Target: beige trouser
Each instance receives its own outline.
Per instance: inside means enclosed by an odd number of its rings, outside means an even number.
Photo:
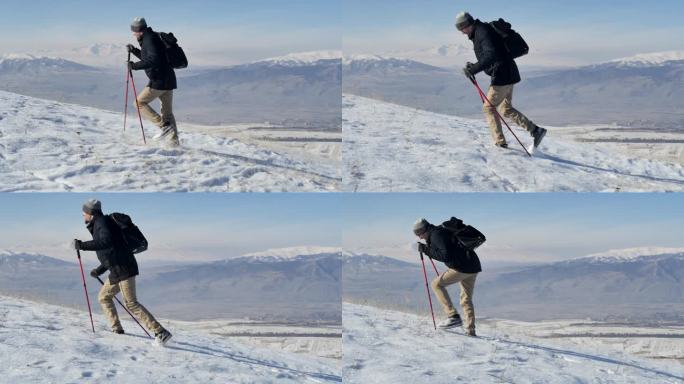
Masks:
[[[126,307],[144,326],[155,334],[159,332],[164,328],[161,325],[145,307],[137,301],[136,293],[135,276],[112,285],[107,278],[99,293],[98,299],[113,331],[123,329],[120,322],[113,299],[119,291],[122,293]]]
[[[448,316],[454,316],[458,314],[457,310],[454,307],[446,288],[448,286],[456,283],[460,283],[461,290],[460,303],[464,313],[464,326],[466,330],[475,331],[475,319],[474,308],[472,300],[477,273],[462,273],[452,269],[448,269],[432,281],[431,285],[435,294]]]
[[[159,127],[163,126],[165,122],[168,122],[175,126],[176,124],[175,118],[173,114],[173,90],[156,90],[146,86],[138,95],[137,101],[141,114],[145,119],[150,121]],[[149,104],[157,98],[161,101],[161,115],[151,108]]]
[[[492,103],[491,105],[486,101],[484,101],[483,110],[493,138],[496,144],[502,144],[507,143],[502,131],[501,121],[496,113],[496,109],[499,108],[502,116],[513,121],[517,125],[525,129],[531,134],[535,130],[536,125],[520,112],[513,107],[512,103],[513,91],[514,85],[507,85],[503,86],[490,86],[487,95],[488,100]]]

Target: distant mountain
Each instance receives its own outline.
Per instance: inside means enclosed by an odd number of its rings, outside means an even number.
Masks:
[[[641,249],[637,250],[617,250],[602,254],[528,267],[517,267],[495,272],[485,270],[479,275],[475,296],[475,302],[479,315],[533,321],[546,319],[577,318],[589,318],[600,320],[643,321],[675,320],[684,318],[684,250]],[[387,308],[399,308],[420,311],[426,309],[425,284],[421,266],[385,257],[363,255],[344,258],[344,300],[377,305]],[[435,275],[431,265],[426,263],[428,279],[432,280]],[[451,296],[457,301],[459,286],[450,287]],[[441,273],[445,267],[440,263],[436,264]]]
[[[218,69],[192,68],[177,71],[179,87],[174,96],[174,109],[178,120],[211,125],[238,123],[269,123],[318,128],[339,129],[341,118],[341,58],[335,59],[334,50],[291,55],[251,63]],[[62,59],[53,59],[28,55],[11,55],[0,61],[0,90],[36,97],[118,111],[124,108],[125,73],[119,68],[95,68]],[[90,46],[88,53],[83,53],[83,58],[95,55],[109,56],[110,51],[118,51],[118,46]],[[137,88],[141,89],[148,83],[144,73],[136,71],[135,76]]]
[[[140,301],[150,306],[154,313],[180,320],[191,320],[221,318],[243,318],[282,322],[316,322],[339,323],[341,319],[341,262],[338,250],[320,247],[307,247],[302,254],[296,254],[291,247],[280,252],[271,249],[265,253],[228,259],[216,262],[157,267],[140,264],[141,274],[137,279]],[[66,262],[43,255],[5,252],[0,254],[0,294],[9,295],[45,301],[59,305],[80,306],[84,301],[79,264]],[[93,253],[88,253],[82,256],[91,300],[97,297],[100,284],[87,274],[98,264]],[[144,254],[137,257],[140,263]],[[99,306],[95,304],[95,310],[99,312]]]
[[[534,121],[541,125],[604,124],[616,123],[620,125],[654,128],[680,128],[684,123],[684,116],[673,112],[680,109],[679,101],[684,95],[684,89],[680,86],[684,73],[684,61],[682,52],[667,52],[660,54],[649,54],[578,68],[522,72],[523,81],[515,87],[515,105]],[[367,65],[367,59],[352,57],[344,62],[343,92],[439,113],[468,117],[481,116],[481,103],[475,89],[457,69],[449,70],[415,62],[399,67],[394,64],[395,60],[406,60],[376,56],[373,65]],[[481,73],[478,77],[481,87],[486,88],[489,84],[489,78]]]

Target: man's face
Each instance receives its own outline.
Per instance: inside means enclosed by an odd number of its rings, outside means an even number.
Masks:
[[[459,29],[459,31],[465,35],[470,35],[474,27],[475,26],[471,25],[462,29]]]
[[[83,216],[84,220],[85,223],[89,223],[92,219],[93,217],[92,215],[85,212],[83,212]]]
[[[422,232],[421,234],[417,235],[421,240],[427,240],[428,236],[428,232],[426,231]]]
[[[143,33],[144,32],[132,32],[134,37],[139,40],[142,37]]]

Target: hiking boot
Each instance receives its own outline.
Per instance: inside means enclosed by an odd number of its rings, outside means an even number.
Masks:
[[[538,147],[541,143],[547,132],[547,130],[538,126],[537,126],[533,132],[532,131],[532,136],[534,139],[534,148]]]
[[[469,330],[465,332],[465,335],[468,336],[473,337],[477,337],[475,330]]]
[[[457,313],[455,316],[451,316],[446,319],[438,324],[438,328],[446,329],[460,326],[462,325],[462,321],[459,315]]]
[[[508,148],[508,144],[506,143],[496,143],[495,146],[501,148],[506,149]]]
[[[123,329],[117,329],[112,331],[115,333],[118,334],[123,334],[125,333]]]
[[[155,334],[155,339],[157,343],[161,345],[165,345],[172,337],[172,334],[165,329],[162,329],[161,331]]]
[[[152,139],[156,141],[168,136],[173,133],[175,132],[175,127],[173,124],[169,123],[165,123],[161,128],[160,126],[160,132],[157,133]]]

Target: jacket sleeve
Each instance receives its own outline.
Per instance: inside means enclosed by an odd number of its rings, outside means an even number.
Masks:
[[[112,248],[112,237],[108,227],[103,223],[94,228],[93,237],[94,240],[83,242],[82,241],[80,249],[87,251],[97,251]],[[110,268],[106,264],[105,267]]]
[[[481,55],[479,61],[472,66],[470,70],[473,75],[475,75],[480,72],[489,67],[495,63],[497,58],[495,44],[494,46],[493,37],[491,31],[487,28],[482,28],[482,36],[480,37],[481,43]]]
[[[108,267],[106,267],[102,264],[96,268],[97,273],[98,275],[102,275],[104,273],[108,270]]]
[[[155,44],[154,39],[149,37],[149,41],[145,45],[146,57],[139,62],[133,63],[132,68],[134,70],[142,70],[161,66],[161,55],[165,52],[161,52],[159,44]]]
[[[131,51],[132,54],[139,59],[141,58],[141,53],[140,49],[136,48],[133,48]]]
[[[427,251],[428,256],[433,259],[442,262],[446,262],[448,259],[448,251],[445,237],[436,232],[435,236],[431,236]]]

